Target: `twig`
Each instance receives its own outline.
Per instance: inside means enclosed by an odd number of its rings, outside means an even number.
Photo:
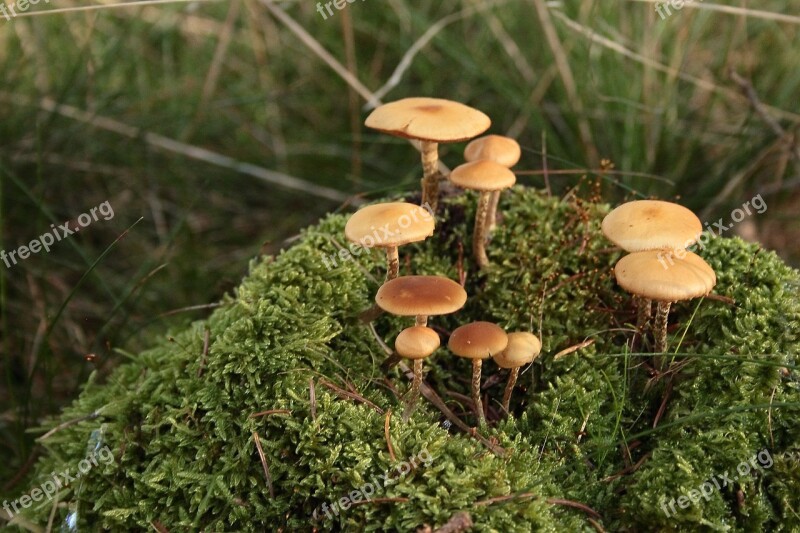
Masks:
[[[558,505],[565,506],[581,510],[590,516],[596,519],[602,519],[601,515],[596,511],[587,505],[572,500],[560,498],[547,498],[543,500],[552,505]],[[475,503],[474,506],[485,506],[506,501],[523,498],[541,499],[541,496],[533,493],[523,493],[521,494],[514,494],[487,499]]]
[[[274,489],[272,484],[272,480],[268,464],[261,444],[259,435],[255,432],[253,432],[253,436],[257,449],[263,468],[269,491],[271,499],[275,497]]]
[[[309,381],[310,410],[312,421],[316,421],[316,411],[317,407],[315,386],[313,376]]]
[[[736,306],[736,301],[732,298],[725,296],[720,295],[711,293],[704,297],[709,300],[719,301],[727,304],[732,306]]]
[[[286,409],[275,409],[271,410],[268,410],[251,414],[249,418],[257,418],[263,416],[279,414],[291,415],[293,411]]]
[[[385,437],[387,443],[388,451],[393,462],[396,462],[396,456],[393,447],[390,434],[390,430],[391,410],[388,410],[386,413],[384,429]]]
[[[630,473],[632,473],[639,469],[644,462],[650,457],[651,453],[652,452],[648,452],[640,458],[635,464],[627,466],[619,472],[606,477],[600,480],[604,482],[609,482],[619,478]]]
[[[199,367],[197,375],[198,379],[201,376],[205,367],[209,348],[210,338],[210,330],[205,328],[204,337],[204,344],[202,354],[202,358]]]
[[[339,395],[356,401],[364,404],[370,407],[380,414],[384,414],[384,410],[369,400],[358,394],[350,392],[340,388],[324,379],[320,379],[319,384],[334,391]]]
[[[160,521],[156,520],[155,520],[150,523],[154,530],[158,532],[159,533],[169,533],[169,531]]]
[[[94,412],[76,419],[65,422],[55,427],[46,433],[42,436],[36,439],[36,441],[41,442],[45,440],[60,431],[67,428],[77,424],[86,420],[91,420],[97,418],[100,413],[100,409]]]
[[[554,356],[553,360],[555,361],[560,359],[581,349],[585,348],[594,344],[595,340],[594,339],[590,339],[580,343],[572,346],[560,351]]]
[[[359,505],[371,504],[392,503],[406,503],[410,501],[408,498],[400,497],[389,497],[385,498],[374,498],[367,500],[362,500],[355,502],[350,503],[352,507]]]

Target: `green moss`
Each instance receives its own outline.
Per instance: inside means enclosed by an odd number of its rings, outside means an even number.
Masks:
[[[431,321],[446,330],[473,319],[493,320],[510,330],[542,330],[543,356],[522,376],[511,406],[515,416],[484,432],[508,452],[501,457],[447,423],[435,406],[423,401],[409,422],[391,416],[392,459],[384,434],[385,410],[401,413],[402,405],[391,389],[404,393],[409,383],[395,368],[385,377],[379,365],[386,356],[371,331],[355,318],[370,302],[382,275],[382,255],[368,252],[329,269],[325,263],[343,242],[344,215],[329,216],[278,257],[255,261],[240,287],[212,316],[120,366],[104,384],[90,379],[79,399],[48,427],[98,411],[100,416],[60,430],[45,441],[47,452],[37,465],[30,486],[84,458],[90,433],[102,425],[116,461],[91,470],[83,481],[61,491],[60,501],[79,505],[80,523],[113,530],[148,529],[155,520],[172,530],[334,530],[407,531],[423,524],[439,527],[458,511],[470,511],[479,531],[594,531],[585,512],[548,499],[574,500],[595,509],[608,529],[800,529],[800,477],[792,459],[800,449],[798,351],[798,274],[771,253],[737,239],[713,239],[701,253],[718,272],[717,294],[733,299],[735,304],[709,299],[675,305],[669,337],[680,371],[664,377],[648,373],[648,355],[626,353],[635,311],[629,297],[615,286],[611,268],[619,256],[598,232],[606,206],[548,198],[520,187],[504,195],[501,207],[505,216],[488,250],[493,266],[489,275],[476,272],[468,254],[475,197],[449,199],[436,236],[423,244],[401,248],[401,273],[442,274],[457,280],[461,242],[469,301],[463,312]],[[469,364],[441,350],[429,361],[427,380],[463,419],[473,424],[469,409],[450,393],[469,394]],[[730,471],[766,447],[776,464],[762,468],[668,518],[660,504],[698,487],[715,475]],[[403,476],[395,474],[373,497],[391,499],[362,503],[329,518],[320,510],[426,450],[433,459]],[[388,344],[408,320],[385,316],[375,322],[376,330]],[[338,395],[322,381],[354,389],[378,409]],[[252,434],[261,440],[275,490],[271,497]],[[45,503],[28,510],[26,519],[45,525],[53,504]],[[555,352],[591,338],[595,344],[556,361]],[[497,410],[504,379],[488,387],[490,409]],[[670,394],[656,429],[651,429],[665,394]],[[316,382],[316,403],[312,410],[309,384]],[[207,357],[202,356],[205,331],[211,339]],[[486,379],[499,371],[490,363],[485,366]],[[253,417],[254,413],[278,409],[290,411]],[[67,508],[56,509],[57,520],[64,520]]]

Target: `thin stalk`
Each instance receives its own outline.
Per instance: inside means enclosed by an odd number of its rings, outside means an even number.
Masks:
[[[654,350],[657,353],[662,354],[666,352],[667,346],[667,328],[668,316],[671,305],[671,302],[665,302],[659,301],[657,304],[657,309],[654,324],[655,347]]]
[[[501,193],[502,192],[498,190],[491,193],[488,209],[486,217],[487,221],[486,222],[487,226],[486,231],[488,240],[488,234],[492,232],[496,228],[497,222],[497,210]]]
[[[415,407],[420,395],[420,389],[423,377],[423,359],[415,359],[413,363],[413,369],[414,375],[411,388],[409,395],[409,399],[403,414],[403,421],[407,422]]]
[[[422,196],[421,205],[429,205],[434,214],[437,210],[439,193],[439,172],[438,168],[439,162],[438,147],[438,143],[430,141],[421,141],[421,156],[423,169],[422,188]]]
[[[482,359],[473,359],[472,391],[472,397],[478,421],[479,426],[485,424],[485,418],[481,396],[481,379]]]
[[[385,282],[387,282],[398,277],[399,271],[399,255],[397,246],[386,247],[387,265],[387,272]]]
[[[505,390],[502,402],[503,408],[508,415],[509,412],[510,400],[519,375],[519,367],[515,367],[510,370],[510,372]]]
[[[488,266],[489,262],[485,249],[486,227],[486,220],[491,192],[481,192],[478,204],[473,235],[473,254],[477,264],[481,270]]]
[[[427,326],[428,319],[428,315],[417,315],[415,319],[415,325],[418,326]]]

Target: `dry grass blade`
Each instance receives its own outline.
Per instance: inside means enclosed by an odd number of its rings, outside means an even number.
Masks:
[[[275,496],[272,480],[269,468],[261,443],[259,435],[255,432],[253,432],[253,438],[256,445],[257,449],[262,465],[271,498],[274,498]]]
[[[49,98],[44,98],[37,102],[25,97],[5,92],[0,92],[0,100],[19,105],[35,105],[44,110],[58,114],[98,128],[113,132],[134,139],[142,138],[145,142],[155,147],[251,176],[272,184],[336,202],[344,202],[350,200],[350,196],[342,192],[291,176],[252,164],[239,161],[233,158],[128,125],[107,117],[97,116],[73,106],[58,103]],[[356,199],[350,202],[359,205],[361,201]]]
[[[560,359],[581,349],[585,348],[594,344],[595,340],[594,339],[590,339],[583,342],[569,347],[559,352],[554,356],[553,360],[555,361]]]
[[[733,15],[795,24],[800,24],[800,17],[786,14],[735,6],[722,5],[704,2],[705,3],[695,2],[685,2],[682,6],[694,9],[715,11]],[[633,2],[655,4],[659,3],[663,0],[627,0]]]
[[[122,2],[63,8],[52,9],[30,12],[21,12],[15,15],[15,17],[26,17],[59,14],[86,11],[90,11],[106,9],[125,8],[156,5],[186,3],[215,2],[219,2],[223,0],[140,0],[142,1]]]

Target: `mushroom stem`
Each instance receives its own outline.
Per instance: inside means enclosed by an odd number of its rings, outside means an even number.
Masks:
[[[399,271],[399,261],[398,246],[386,247],[387,265],[387,272],[385,281],[389,281],[398,277]]]
[[[519,373],[519,367],[513,367],[510,371],[502,402],[503,408],[508,415],[509,411],[510,401],[512,393],[517,381]]]
[[[414,375],[411,388],[409,395],[409,399],[403,414],[403,421],[407,422],[416,404],[420,394],[420,389],[423,377],[423,359],[415,359],[413,363],[413,369]]]
[[[421,206],[429,205],[432,213],[436,212],[438,206],[439,186],[439,172],[438,165],[439,161],[438,148],[438,143],[430,141],[421,140],[421,156],[423,169],[422,188],[422,197]]]
[[[654,351],[657,353],[664,353],[667,348],[667,324],[669,311],[671,306],[671,302],[657,301],[657,310],[654,323],[654,330],[655,344]]]
[[[415,325],[418,326],[427,326],[428,319],[428,315],[417,315],[415,319]]]
[[[652,300],[639,296],[637,298],[637,328],[641,334],[644,329],[647,322],[650,318],[652,314]]]
[[[481,192],[478,204],[473,235],[473,254],[477,264],[481,270],[488,266],[489,262],[485,249],[485,242],[487,214],[491,192]]]
[[[497,210],[501,193],[502,192],[498,190],[491,193],[488,209],[486,217],[487,219],[486,224],[487,240],[488,238],[488,234],[493,231],[496,227],[497,223]]]
[[[472,397],[479,425],[485,424],[485,418],[481,396],[481,379],[482,359],[473,359],[472,391]]]

